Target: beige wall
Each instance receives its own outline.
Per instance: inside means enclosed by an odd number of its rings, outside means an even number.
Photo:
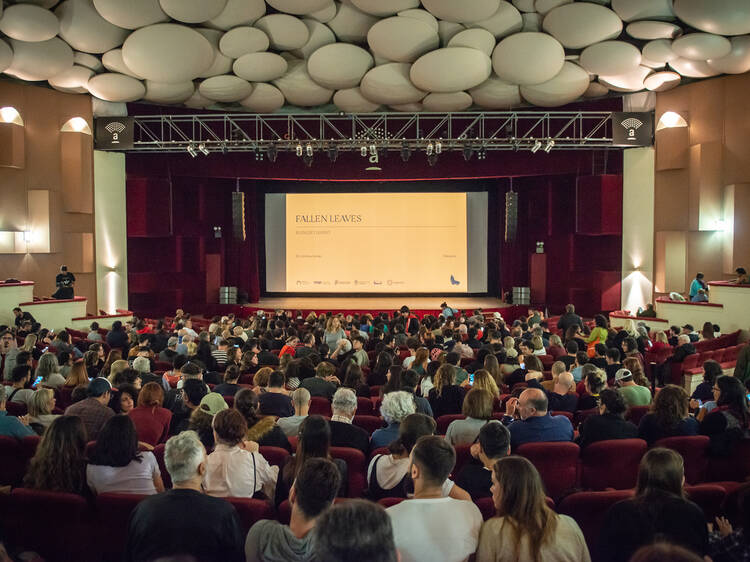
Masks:
[[[89,96],[66,94],[49,89],[0,81],[0,107],[10,106],[16,108],[24,122],[24,126],[0,123],[0,232],[8,233],[31,230],[33,239],[28,243],[14,234],[14,244],[10,245],[11,234],[0,235],[0,278],[12,277],[35,282],[35,296],[51,295],[55,290],[55,276],[63,263],[76,275],[76,294],[88,297],[88,313],[97,311],[95,267],[92,161],[93,140],[90,135],[59,130],[72,117],[81,117],[93,126],[91,103]]]
[[[663,129],[656,132],[655,221],[655,292],[662,293],[673,291],[685,292],[697,271],[702,271],[709,280],[728,279],[737,266],[750,267],[750,152],[750,124],[747,93],[750,89],[750,74],[720,77],[690,84],[657,94],[655,117],[657,122],[666,111],[676,111],[687,121],[689,127]]]
[[[116,309],[128,309],[127,263],[127,238],[125,186],[125,154],[94,151],[94,170],[96,255],[96,272],[97,294],[100,307],[111,315]]]

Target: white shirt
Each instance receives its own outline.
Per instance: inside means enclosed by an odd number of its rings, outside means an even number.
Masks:
[[[160,471],[154,454],[150,452],[141,452],[141,461],[134,460],[124,467],[115,467],[103,465],[94,465],[88,464],[86,470],[87,482],[90,489],[97,494],[109,492],[135,494],[152,495],[157,493],[153,480],[154,476],[160,476]]]
[[[15,403],[23,403],[27,405],[29,404],[34,395],[34,390],[25,388],[21,389],[16,392],[14,387],[10,386],[5,386],[5,393],[6,399],[9,399],[11,395],[15,392],[11,401]]]
[[[420,386],[420,390],[424,398],[428,398],[430,389],[434,388],[434,383],[431,377],[425,376],[422,380]]]
[[[408,356],[403,360],[402,365],[403,368],[408,370],[411,366],[415,360],[415,356]]]
[[[377,465],[376,472],[376,479],[381,488],[388,491],[398,485],[408,472],[410,465],[409,457],[396,459],[393,455],[386,455],[378,454],[373,457],[368,467],[367,476],[367,481],[370,481],[373,468]],[[451,479],[446,479],[442,487],[442,493],[444,497],[448,497],[455,484]]]
[[[204,478],[204,486],[208,494],[217,497],[242,497],[249,498],[262,489],[271,490],[275,487],[279,470],[278,466],[271,466],[260,453],[251,453],[236,446],[231,447],[224,444],[217,444],[215,450],[207,458],[207,469]],[[272,493],[267,495],[273,497]]]
[[[401,562],[419,562],[428,560],[432,562],[459,562],[467,560],[477,549],[480,529],[483,521],[480,511],[473,502],[444,497],[433,499],[415,499],[403,501],[385,510],[391,518],[394,535],[395,545],[401,556]]]

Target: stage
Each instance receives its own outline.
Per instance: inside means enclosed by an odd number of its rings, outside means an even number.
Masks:
[[[343,296],[315,297],[287,296],[283,297],[263,297],[256,303],[241,305],[209,305],[209,314],[223,314],[232,313],[244,317],[254,314],[258,310],[269,312],[280,309],[292,311],[301,310],[305,317],[311,310],[316,312],[371,313],[386,312],[390,314],[404,305],[408,306],[413,313],[420,317],[429,314],[436,315],[440,313],[440,303],[445,302],[453,308],[471,313],[480,308],[485,312],[500,312],[507,323],[525,314],[528,307],[510,305],[494,297],[455,297],[451,298],[431,297],[396,297],[392,296],[348,297]]]

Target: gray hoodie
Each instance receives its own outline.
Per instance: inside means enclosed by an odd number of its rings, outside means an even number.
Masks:
[[[276,521],[268,520],[260,520],[252,526],[247,536],[245,546],[246,562],[312,562],[314,559],[312,545],[312,536],[311,532],[301,539],[296,537],[291,531],[289,527]]]

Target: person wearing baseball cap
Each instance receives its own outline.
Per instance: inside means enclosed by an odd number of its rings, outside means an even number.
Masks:
[[[646,406],[650,404],[652,398],[650,389],[636,384],[633,376],[630,370],[622,368],[615,372],[615,384],[628,407],[633,406]]]
[[[65,411],[65,415],[77,416],[81,418],[87,433],[87,437],[88,441],[95,441],[104,425],[115,413],[108,405],[110,401],[112,388],[109,382],[104,378],[95,378],[89,384],[86,392],[87,398],[71,405]]]
[[[220,394],[212,392],[205,395],[201,400],[199,405],[191,414],[188,429],[196,431],[207,452],[212,452],[215,446],[213,428],[213,420],[215,415],[219,412],[228,409],[228,405]]]

